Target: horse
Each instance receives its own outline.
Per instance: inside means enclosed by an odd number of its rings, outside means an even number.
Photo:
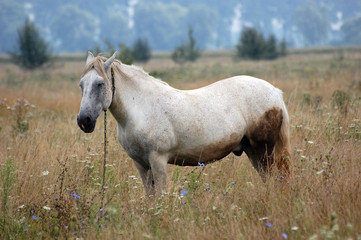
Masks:
[[[280,90],[264,80],[248,76],[237,76],[222,80],[201,88],[190,90],[180,90],[172,87],[165,82],[151,76],[141,68],[133,65],[126,65],[115,59],[116,52],[109,58],[94,55],[89,51],[80,82],[82,96],[80,109],[77,119],[78,127],[87,134],[94,131],[96,120],[102,111],[109,109],[117,123],[117,138],[124,150],[133,161],[140,174],[147,195],[160,195],[167,192],[167,164],[172,164],[184,166],[196,166],[200,164],[207,164],[223,158],[232,152],[239,157],[244,151],[264,182],[276,169],[278,173],[285,177],[289,176],[290,170],[289,116]]]

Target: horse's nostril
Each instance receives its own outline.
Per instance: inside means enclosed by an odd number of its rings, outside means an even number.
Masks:
[[[90,117],[86,117],[85,120],[86,124],[87,123],[91,122],[91,118]]]

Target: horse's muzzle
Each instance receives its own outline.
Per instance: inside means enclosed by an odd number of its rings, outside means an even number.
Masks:
[[[84,131],[86,133],[90,133],[94,131],[96,121],[94,120],[92,120],[92,118],[88,116],[78,115],[77,120],[78,125],[82,131]]]

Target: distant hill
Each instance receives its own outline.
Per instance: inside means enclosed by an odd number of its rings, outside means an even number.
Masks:
[[[66,0],[60,1],[34,0],[1,0],[0,5],[0,51],[5,52],[13,47],[17,29],[28,18],[36,24],[45,38],[56,52],[74,52],[85,51],[93,48],[97,45],[104,49],[104,41],[108,41],[116,47],[121,42],[130,45],[140,37],[148,39],[150,46],[153,50],[170,50],[186,41],[188,25],[192,26],[198,47],[202,49],[227,49],[234,48],[243,29],[247,27],[253,27],[267,35],[272,33],[280,40],[285,39],[290,47],[303,47],[308,46],[361,44],[361,35],[357,25],[361,18],[361,1],[357,0],[310,1],[298,0],[245,0],[241,1],[231,0],[224,1],[210,0],[161,0],[157,1],[141,0],[118,1],[114,0],[100,1],[79,0],[75,1]]]

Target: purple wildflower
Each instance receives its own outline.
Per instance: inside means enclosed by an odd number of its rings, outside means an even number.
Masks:
[[[271,226],[272,228],[272,224],[270,222],[266,222],[265,225],[265,226],[270,228]]]
[[[288,237],[286,233],[282,233],[283,240],[284,239],[288,239]]]
[[[205,164],[203,163],[198,162],[198,165],[203,168],[204,166],[205,168]]]
[[[32,217],[33,220],[37,220],[37,218],[35,215],[33,216]]]
[[[188,194],[188,191],[187,190],[183,190],[181,194],[183,195],[181,196],[184,196]]]

